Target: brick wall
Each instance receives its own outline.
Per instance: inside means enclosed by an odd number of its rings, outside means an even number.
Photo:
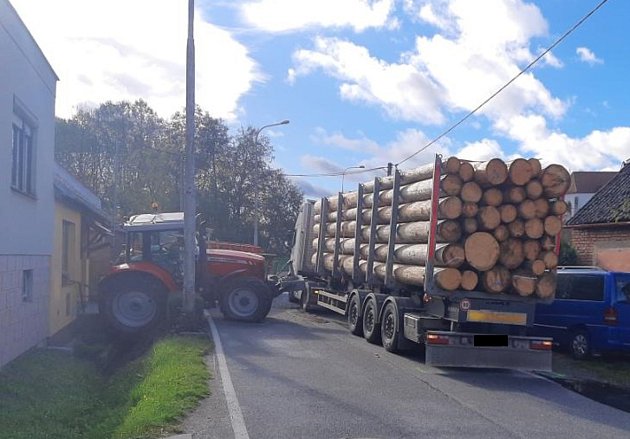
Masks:
[[[598,258],[597,257],[598,251],[609,248],[630,248],[630,226],[624,227],[596,228],[587,228],[583,229],[571,228],[571,243],[576,248],[578,255],[578,263],[581,265],[597,265]]]
[[[12,360],[32,347],[44,341],[48,333],[49,282],[50,262],[50,256],[10,255],[0,255],[0,367]],[[23,270],[32,270],[32,295],[28,298],[23,297]]]

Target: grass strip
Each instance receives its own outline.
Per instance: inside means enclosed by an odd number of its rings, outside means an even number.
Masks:
[[[36,350],[16,360],[0,372],[0,439],[75,438],[115,438],[119,439],[153,437],[171,429],[185,413],[196,405],[197,401],[208,394],[209,372],[202,359],[211,345],[205,337],[170,336],[157,341],[147,354],[121,368],[109,378],[102,377],[92,362],[74,357],[65,352],[45,350]]]

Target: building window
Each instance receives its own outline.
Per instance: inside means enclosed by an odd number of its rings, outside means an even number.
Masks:
[[[72,283],[71,271],[74,264],[75,232],[75,224],[64,220],[62,223],[62,285],[67,285]]]
[[[25,302],[32,302],[33,298],[33,269],[23,270],[22,285],[22,300]]]
[[[579,200],[577,196],[575,196],[574,199],[574,213],[576,213],[579,209]]]
[[[35,195],[34,174],[35,168],[34,164],[35,160],[34,135],[34,128],[22,118],[15,114],[12,126],[12,176],[11,183],[13,188],[21,192],[31,195]]]

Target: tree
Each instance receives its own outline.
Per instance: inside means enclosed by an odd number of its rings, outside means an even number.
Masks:
[[[577,250],[572,246],[568,240],[563,239],[560,244],[559,265],[568,266],[572,266],[577,265],[578,259]]]

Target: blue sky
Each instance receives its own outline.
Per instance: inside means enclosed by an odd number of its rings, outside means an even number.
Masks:
[[[318,0],[196,1],[197,102],[214,116],[223,118],[233,129],[249,125],[258,127],[288,118],[291,124],[265,130],[276,148],[273,165],[292,175],[340,171],[351,166],[379,167],[404,159],[450,126],[506,82],[597,4],[597,0]],[[630,47],[626,42],[630,1],[611,0],[531,70],[446,138],[403,165],[402,169],[429,162],[436,152],[479,161],[496,155],[508,159],[515,156],[538,157],[547,163],[560,163],[572,170],[617,170],[630,155],[629,87]],[[112,100],[143,98],[165,118],[184,104],[186,0],[91,0],[10,0],[22,17],[60,77],[57,98],[57,115],[68,118],[77,107]],[[295,178],[308,196],[320,196],[340,189],[341,177]],[[346,175],[347,186],[368,179],[374,174]]]

